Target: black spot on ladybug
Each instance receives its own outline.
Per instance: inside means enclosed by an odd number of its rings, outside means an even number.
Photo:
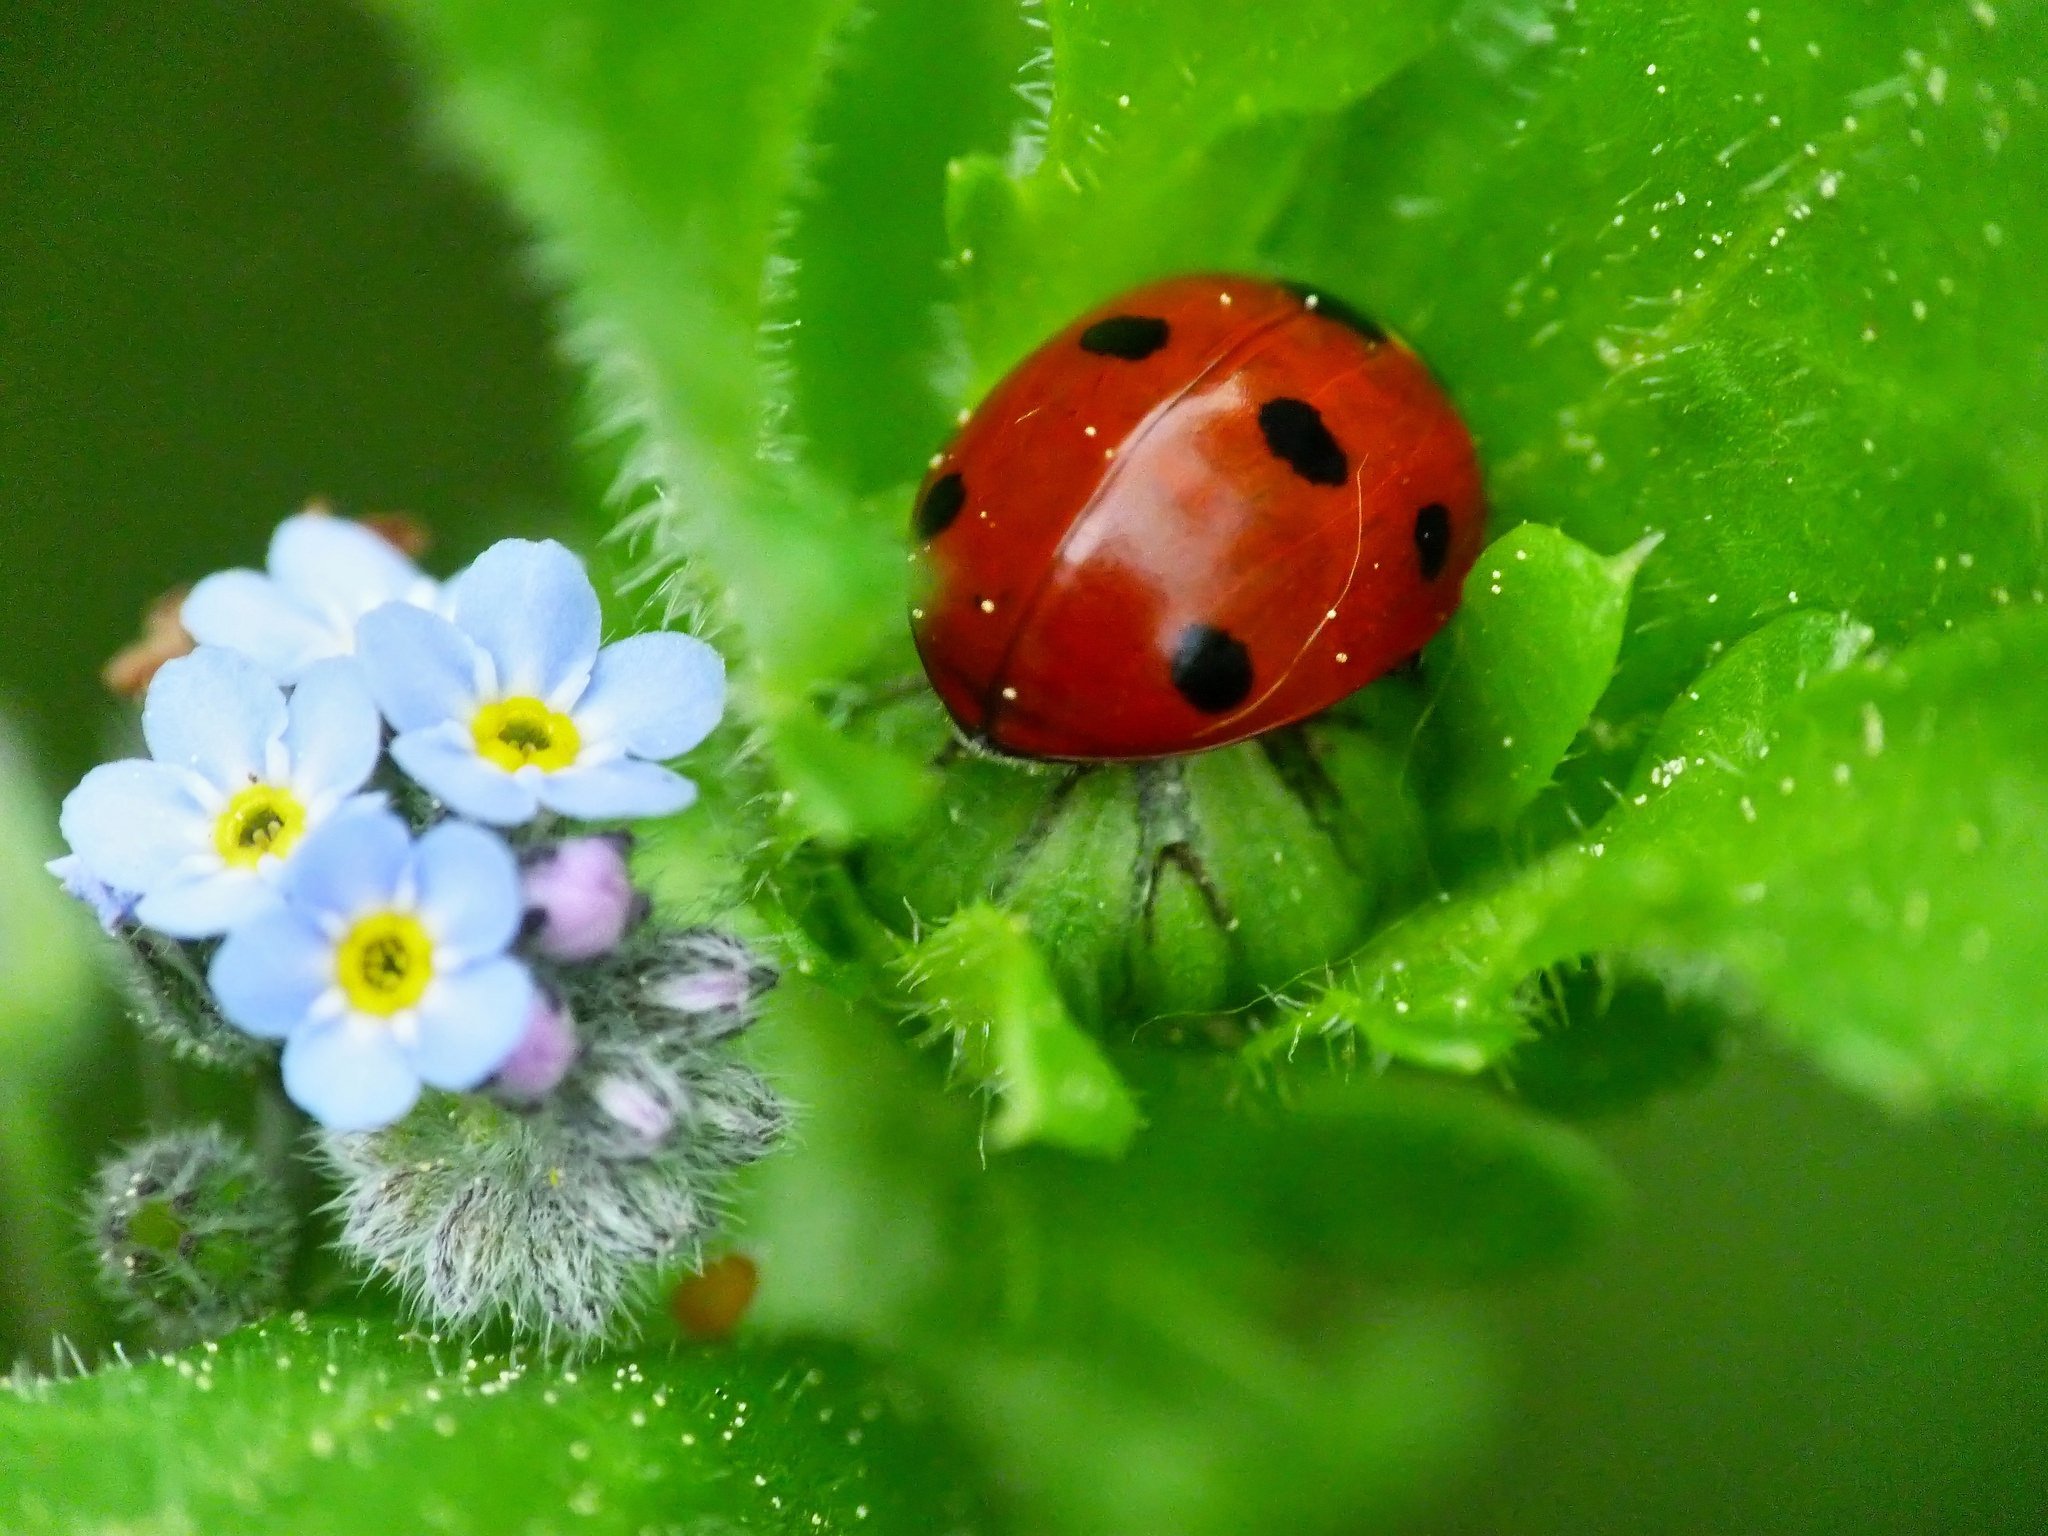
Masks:
[[[1449,511],[1442,504],[1428,504],[1416,513],[1413,535],[1423,579],[1432,581],[1442,572],[1450,551],[1451,529]]]
[[[1175,645],[1170,677],[1179,694],[1195,709],[1208,714],[1223,713],[1241,704],[1251,691],[1253,676],[1250,654],[1244,643],[1219,628],[1197,623],[1184,630]]]
[[[918,536],[927,541],[935,538],[950,526],[965,505],[966,489],[961,475],[954,471],[941,477],[928,488],[918,506],[915,519]]]
[[[1258,421],[1270,451],[1303,478],[1317,485],[1338,486],[1345,484],[1350,472],[1346,456],[1313,406],[1299,399],[1283,396],[1266,402],[1259,410]]]
[[[1168,323],[1162,318],[1134,315],[1117,315],[1094,323],[1081,332],[1080,343],[1082,349],[1092,354],[1132,361],[1144,360],[1166,345],[1170,332]]]
[[[1284,284],[1286,288],[1302,301],[1312,312],[1345,326],[1373,344],[1384,344],[1388,339],[1387,331],[1370,317],[1331,293],[1302,284]]]

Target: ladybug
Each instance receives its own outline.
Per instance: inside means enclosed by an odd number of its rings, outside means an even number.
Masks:
[[[1321,291],[1242,276],[1196,275],[1153,283],[1080,317],[1003,378],[929,467],[912,515],[927,582],[911,613],[915,643],[932,684],[969,742],[1005,756],[1079,762],[1152,759],[1211,749],[1247,739],[1322,711],[1412,657],[1451,615],[1482,540],[1485,508],[1472,441],[1456,412],[1414,353],[1368,318]]]

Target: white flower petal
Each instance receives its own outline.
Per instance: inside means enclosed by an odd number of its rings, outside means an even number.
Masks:
[[[135,918],[143,925],[178,939],[198,939],[223,935],[278,905],[279,899],[274,887],[253,869],[225,867],[174,875],[145,894],[136,905]]]
[[[285,741],[290,760],[290,782],[303,801],[312,802],[351,794],[370,778],[382,751],[382,726],[377,706],[371,696],[361,663],[352,658],[334,657],[318,662],[307,670],[289,699]]]
[[[163,665],[150,686],[143,709],[142,725],[152,756],[160,763],[192,771],[228,794],[264,777],[272,744],[282,738],[287,722],[286,700],[277,685],[256,663],[239,653],[208,645]]]
[[[726,694],[725,662],[709,644],[680,633],[660,632],[634,636],[602,648],[589,684],[573,715],[587,748],[615,743],[634,756],[658,760],[675,757],[697,746],[714,729],[724,710]]]
[[[347,652],[351,642],[348,627],[307,607],[261,573],[236,568],[203,578],[186,598],[179,613],[184,626],[200,644],[230,648],[249,657],[278,682],[289,684],[311,663],[323,657]]]
[[[400,894],[410,867],[411,837],[404,823],[375,797],[364,797],[343,807],[303,838],[285,863],[278,882],[283,897],[312,922],[338,925],[370,909],[391,904]]]
[[[564,815],[585,820],[635,819],[670,815],[685,809],[697,798],[697,788],[690,780],[656,764],[623,758],[608,762],[566,769],[544,777],[538,789],[543,804]]]
[[[230,933],[210,963],[208,980],[223,1014],[237,1027],[260,1038],[283,1039],[308,1021],[316,1003],[335,983],[333,943],[314,928],[304,915],[276,904]]]
[[[283,1053],[282,1073],[287,1095],[326,1129],[342,1132],[375,1130],[394,1123],[409,1111],[419,1097],[420,1080],[386,1026],[374,1021],[351,1017],[309,1025],[292,1033]]]
[[[478,756],[468,726],[450,723],[427,730],[408,732],[397,737],[389,748],[393,759],[405,773],[458,814],[493,825],[513,825],[531,820],[538,810],[538,797],[528,784]]]
[[[271,575],[287,592],[319,612],[350,622],[384,603],[406,599],[422,579],[416,566],[387,541],[359,523],[323,513],[304,512],[284,519],[273,535],[266,562]]]
[[[463,822],[446,822],[425,833],[416,846],[413,857],[419,892],[418,914],[436,940],[436,964],[464,965],[504,950],[516,935],[523,917],[524,904],[517,862],[499,836]]]
[[[145,892],[170,878],[192,857],[212,850],[213,818],[199,798],[205,783],[192,773],[155,762],[131,759],[94,767],[64,801],[60,815],[61,833],[90,873],[105,884],[127,892]]]
[[[504,540],[487,549],[461,577],[454,601],[455,621],[496,663],[500,696],[536,697],[558,708],[576,702],[600,651],[601,619],[598,599],[580,559],[555,541]]]
[[[534,994],[533,982],[524,965],[508,958],[500,958],[435,978],[420,1006],[418,1037],[408,1052],[413,1068],[428,1085],[457,1092],[474,1088],[493,1075],[525,1034]]]
[[[358,627],[358,651],[371,692],[388,720],[401,732],[425,729],[449,720],[468,721],[478,702],[479,668],[484,656],[475,643],[446,618],[406,604],[388,604],[364,616]]]

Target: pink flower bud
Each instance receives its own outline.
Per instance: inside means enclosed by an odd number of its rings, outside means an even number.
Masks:
[[[711,929],[693,929],[666,935],[645,975],[641,989],[645,1002],[684,1026],[712,1039],[743,1029],[753,1016],[753,1005],[776,981],[775,970],[737,936]]]
[[[543,989],[536,992],[525,1033],[498,1070],[494,1083],[500,1093],[513,1101],[532,1102],[544,1098],[559,1084],[577,1055],[575,1028],[566,1008]]]
[[[645,1086],[624,1076],[612,1075],[601,1080],[595,1088],[594,1097],[599,1108],[641,1144],[641,1150],[650,1152],[661,1144],[673,1128],[676,1119],[670,1108]]]
[[[573,837],[540,851],[524,868],[523,880],[531,944],[542,955],[563,962],[586,961],[613,949],[645,912],[645,899],[632,887],[623,837]]]

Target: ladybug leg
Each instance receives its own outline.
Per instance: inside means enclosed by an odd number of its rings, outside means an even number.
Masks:
[[[907,698],[928,693],[932,687],[922,673],[902,675],[889,680],[851,690],[853,701],[862,706],[873,707],[899,702]]]
[[[1162,874],[1169,865],[1177,867],[1193,881],[1217,926],[1227,932],[1236,927],[1225,900],[1200,857],[1196,827],[1189,809],[1183,761],[1177,758],[1136,763],[1130,767],[1137,793],[1139,828],[1138,864],[1133,879],[1134,918],[1143,925],[1148,938],[1152,936],[1154,905]]]
[[[953,736],[934,762],[941,765],[963,755],[994,762],[1028,773],[1065,773],[1086,766],[1054,760],[1018,756],[1006,750],[985,735],[965,730],[955,723]]]

